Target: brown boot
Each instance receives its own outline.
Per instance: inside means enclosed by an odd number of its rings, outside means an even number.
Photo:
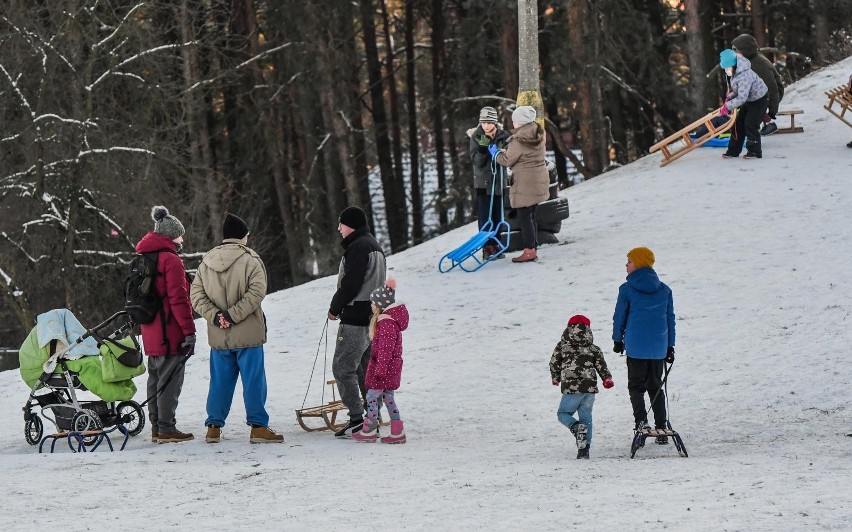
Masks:
[[[512,258],[512,262],[519,263],[533,261],[537,260],[537,253],[535,248],[524,248],[524,249],[521,255]]]
[[[157,428],[152,428],[152,432],[151,441],[154,443],[158,443],[159,436]]]
[[[252,427],[250,435],[250,443],[283,443],[283,435],[279,435],[268,427]]]
[[[206,438],[206,443],[220,443],[221,439],[221,428],[215,425],[211,425],[207,427]]]
[[[159,433],[158,439],[158,443],[162,444],[165,443],[169,443],[189,441],[194,439],[193,433],[183,433],[179,430],[175,430],[175,432],[169,433]]]

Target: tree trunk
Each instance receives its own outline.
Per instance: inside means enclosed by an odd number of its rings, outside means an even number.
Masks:
[[[695,119],[706,114],[708,107],[713,106],[716,100],[714,78],[708,79],[707,75],[716,64],[712,59],[712,19],[710,15],[711,2],[707,0],[685,0],[686,47],[689,64],[689,79],[692,104],[691,116]]]
[[[813,39],[815,54],[815,61],[817,65],[826,65],[829,59],[829,34],[827,14],[827,0],[813,0],[812,8],[814,25]]]
[[[516,100],[518,106],[532,106],[536,111],[536,122],[543,127],[544,123],[544,110],[539,80],[538,18],[538,7],[537,0],[518,0],[518,94]]]
[[[371,100],[371,113],[380,172],[382,180],[389,237],[392,251],[400,250],[407,246],[408,238],[407,209],[403,184],[395,178],[391,156],[391,148],[388,136],[388,125],[383,96],[381,66],[379,62],[376,41],[373,0],[361,0],[362,35],[364,43]]]
[[[433,91],[432,112],[435,156],[437,175],[437,203],[440,228],[445,229],[448,223],[448,218],[446,202],[447,192],[446,174],[444,157],[443,112],[442,91],[443,79],[442,75],[444,46],[444,21],[442,13],[442,0],[432,0],[432,77]]]
[[[404,188],[400,119],[398,98],[394,62],[394,55],[387,9],[387,0],[380,0],[383,28],[385,39],[385,62],[388,99],[391,121],[391,134],[394,169],[394,180]]]
[[[420,182],[419,147],[419,125],[417,119],[416,75],[414,28],[416,23],[412,1],[407,1],[405,5],[405,21],[406,70],[409,158],[411,207],[412,211],[412,227],[411,238],[413,245],[421,242],[423,238],[423,211],[422,194]]]
[[[187,170],[191,179],[190,189],[194,191],[195,197],[200,199],[201,207],[207,221],[207,234],[199,234],[200,240],[206,238],[216,242],[221,236],[221,224],[222,214],[219,202],[221,196],[212,149],[211,133],[201,89],[184,91],[183,102],[184,112],[189,123],[187,129],[191,168]],[[197,46],[186,46],[181,48],[184,84],[187,89],[201,79]],[[195,18],[199,15],[195,7],[190,9],[188,0],[183,0],[180,9],[180,29],[183,42],[191,42],[195,40]]]
[[[576,62],[583,70],[577,85],[577,95],[576,100],[579,113],[580,143],[585,166],[592,175],[597,175],[603,172],[603,161],[601,157],[601,149],[594,106],[601,100],[595,97],[596,93],[591,77],[597,78],[597,73],[590,72],[590,67],[594,60],[594,49],[591,40],[597,38],[595,34],[597,25],[592,25],[595,29],[588,31],[591,14],[586,0],[577,0],[570,3],[568,10],[568,18],[571,31],[569,37]]]
[[[766,47],[766,28],[764,10],[764,0],[750,0],[751,5],[752,23],[753,33],[759,47]]]

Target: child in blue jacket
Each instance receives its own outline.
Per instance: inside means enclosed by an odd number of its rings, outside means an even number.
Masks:
[[[662,385],[662,378],[666,362],[674,363],[675,321],[672,292],[666,284],[662,283],[653,268],[655,256],[648,247],[639,247],[628,251],[626,267],[627,275],[626,282],[620,286],[613,319],[613,352],[627,354],[628,388],[635,421],[634,430],[640,430],[647,422],[644,395],[648,394],[652,400],[657,397],[652,406],[656,428],[665,428],[667,420],[665,398],[659,391]],[[657,444],[668,444],[667,436],[657,436]]]

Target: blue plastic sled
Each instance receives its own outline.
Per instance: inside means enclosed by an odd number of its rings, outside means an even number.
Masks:
[[[439,261],[438,268],[440,273],[446,273],[457,267],[466,272],[475,272],[489,262],[496,259],[508,249],[510,237],[510,228],[508,222],[504,218],[503,196],[500,195],[500,220],[496,222],[489,219],[477,233],[463,244],[445,255]],[[496,164],[496,161],[492,160],[492,186],[491,203],[489,207],[489,214],[493,209],[495,183],[497,182],[497,169],[499,168],[501,191],[503,183],[503,168]],[[498,248],[488,259],[482,259],[476,254],[487,244],[493,244]],[[501,231],[505,234],[505,243],[499,237]]]
[[[720,137],[712,138],[703,144],[701,147],[722,147],[727,148],[730,138],[729,136]],[[697,137],[693,137],[694,140]]]

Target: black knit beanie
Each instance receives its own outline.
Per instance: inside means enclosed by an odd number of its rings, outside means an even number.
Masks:
[[[223,239],[242,239],[249,233],[249,229],[244,220],[237,216],[230,213],[228,213],[223,224]]]
[[[359,207],[352,206],[344,209],[340,214],[339,219],[339,223],[347,226],[353,229],[359,229],[367,226],[367,217],[365,212]]]

